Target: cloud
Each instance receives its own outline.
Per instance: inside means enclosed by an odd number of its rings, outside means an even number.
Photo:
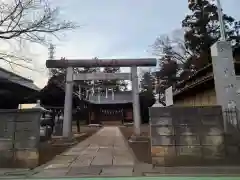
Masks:
[[[51,4],[60,8],[60,18],[62,18],[76,22],[81,26],[79,29],[62,33],[60,41],[54,39],[52,40],[56,47],[56,52],[55,57],[58,58],[64,57],[69,58],[91,58],[95,57],[102,58],[133,58],[148,57],[152,55],[146,50],[149,50],[149,46],[153,43],[156,37],[162,34],[170,34],[173,30],[181,28],[181,23],[187,11],[187,0],[175,1],[145,0],[138,1],[140,0],[100,0],[73,0],[69,1],[63,0],[50,0]],[[29,45],[25,47],[25,54],[33,59],[33,62],[31,66],[41,71],[41,73],[34,72],[24,69],[17,71],[22,75],[27,77],[31,76],[39,86],[43,87],[47,81],[48,75],[47,71],[45,68],[45,61],[48,56],[47,48],[36,45],[27,44]],[[230,14],[237,15],[237,6],[233,3],[240,4],[238,0],[233,0],[231,1],[222,1],[223,8],[227,13],[230,12]],[[130,68],[120,68],[124,72],[129,72]],[[31,49],[31,53],[28,52],[30,47]],[[4,65],[10,68],[8,64]]]

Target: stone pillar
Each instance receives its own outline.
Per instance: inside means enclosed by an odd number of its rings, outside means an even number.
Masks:
[[[71,140],[72,134],[72,102],[73,84],[73,69],[72,67],[68,67],[67,69],[66,76],[66,80],[65,97],[64,112],[63,129],[63,137],[66,138],[70,138]]]
[[[237,85],[236,78],[234,64],[232,51],[231,44],[225,41],[218,41],[211,47],[212,61],[214,77],[216,96],[217,105],[221,105],[223,110],[223,111],[229,108],[229,104],[234,105],[238,109],[240,108],[239,103],[237,100],[237,90],[236,83]],[[225,116],[224,119],[224,131],[227,132],[227,120]]]
[[[134,126],[134,132],[136,136],[139,136],[140,134],[140,127],[141,123],[140,112],[140,108],[139,93],[138,78],[137,71],[137,67],[135,66],[131,68],[132,82],[132,88],[133,104],[133,110]]]

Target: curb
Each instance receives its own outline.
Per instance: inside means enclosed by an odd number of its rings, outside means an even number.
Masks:
[[[124,136],[121,130],[121,127],[118,127],[119,130],[123,138],[124,142],[128,149],[134,160],[134,165],[137,164],[141,163],[140,162],[137,158],[135,154],[131,148],[130,147],[128,143],[128,141]]]

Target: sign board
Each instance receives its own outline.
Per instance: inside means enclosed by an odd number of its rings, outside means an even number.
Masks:
[[[37,104],[19,104],[18,109],[29,109],[33,108],[37,106]]]
[[[173,105],[173,95],[172,86],[168,88],[165,90],[165,98],[166,106],[170,106]]]
[[[74,81],[89,80],[131,80],[131,73],[105,73],[99,72],[97,73],[89,73],[75,74],[73,78]]]

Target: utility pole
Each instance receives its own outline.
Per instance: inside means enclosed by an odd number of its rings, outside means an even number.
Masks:
[[[49,60],[53,60],[55,58],[54,54],[55,56],[55,47],[51,42],[48,49],[48,58]],[[50,77],[53,75],[51,71],[48,72]]]
[[[53,60],[54,59],[55,51],[55,46],[51,43],[48,49],[49,53],[49,60]]]
[[[217,0],[217,4],[216,4],[217,6],[217,10],[219,19],[220,29],[221,36],[221,40],[224,41],[226,40],[225,32],[225,28],[223,18],[223,14],[220,0]]]

